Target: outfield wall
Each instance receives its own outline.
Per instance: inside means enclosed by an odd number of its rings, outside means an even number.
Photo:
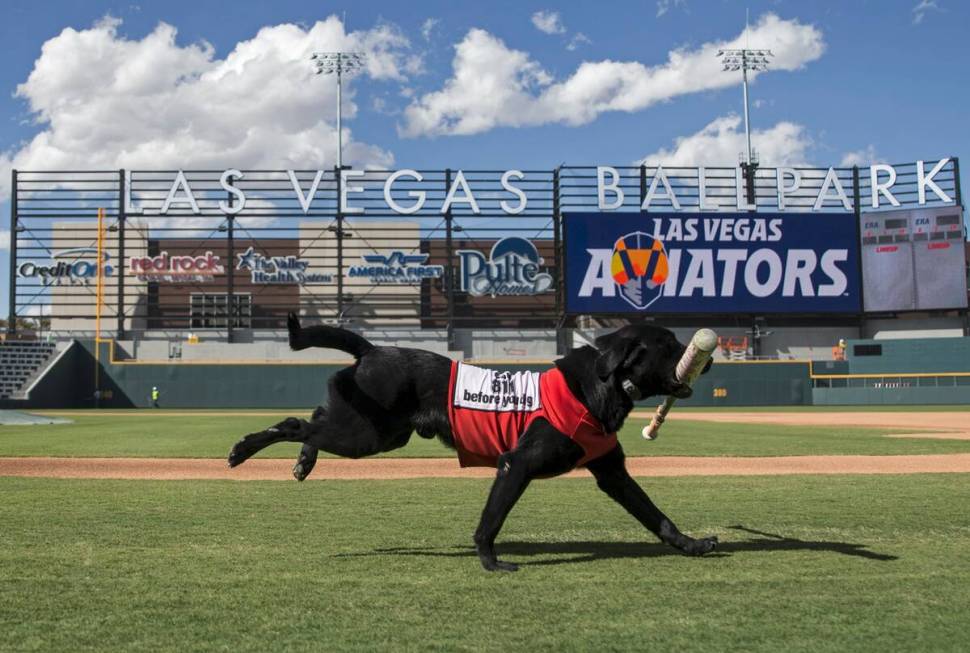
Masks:
[[[164,408],[300,408],[318,406],[326,396],[328,380],[348,363],[283,361],[278,363],[257,362],[221,363],[120,360],[114,357],[112,342],[101,342],[100,364],[101,407],[149,407],[152,386],[158,387],[161,394],[159,405]],[[702,406],[804,405],[811,403],[810,363],[791,360],[749,364],[720,362],[697,383],[695,397],[684,404]],[[62,407],[81,408],[94,406],[95,361],[93,341],[78,341],[41,379],[23,407]],[[484,366],[512,370],[545,370],[552,362],[537,360],[526,363],[480,362]],[[641,402],[644,406],[654,406],[656,400]]]
[[[812,403],[816,405],[876,406],[903,405],[953,405],[970,404],[970,386],[937,387],[933,386],[922,387],[912,386],[869,388],[814,388],[812,392]]]
[[[970,372],[970,337],[950,337],[946,338],[929,338],[850,340],[847,347],[847,358],[852,374],[958,373],[963,372]]]
[[[844,368],[825,372],[818,363],[814,366],[812,403],[819,405],[923,405],[970,404],[970,338],[966,337],[918,338],[848,340]]]

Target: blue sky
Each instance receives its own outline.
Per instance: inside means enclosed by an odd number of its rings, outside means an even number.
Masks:
[[[739,146],[740,79],[709,74],[704,46],[740,37],[748,7],[753,35],[776,42],[777,70],[761,75],[752,86],[754,140],[765,164],[901,162],[970,153],[964,115],[968,91],[963,80],[970,60],[964,42],[970,4],[950,1],[793,2],[655,1],[634,3],[276,2],[27,2],[8,0],[0,9],[0,33],[6,54],[0,77],[0,174],[9,180],[9,167],[90,163],[91,167],[235,166],[333,163],[333,88],[328,78],[305,78],[304,56],[287,62],[287,45],[327,49],[348,45],[371,51],[375,67],[350,82],[345,125],[352,137],[344,156],[351,162],[422,168],[550,168],[560,164],[629,163],[648,157],[685,163],[734,164]],[[7,230],[6,189],[0,186],[1,229]],[[505,97],[503,75],[521,87]],[[0,268],[7,279],[7,249],[0,249]],[[117,129],[90,128],[92,124],[117,125]],[[159,23],[178,30],[173,38]],[[263,30],[288,23],[293,29]],[[137,68],[139,57],[153,65]]]

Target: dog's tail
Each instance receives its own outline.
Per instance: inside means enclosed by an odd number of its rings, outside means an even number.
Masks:
[[[312,347],[318,347],[336,349],[351,354],[356,358],[359,358],[372,349],[374,345],[361,336],[346,329],[324,325],[301,327],[298,316],[292,312],[288,314],[287,325],[289,333],[289,344],[292,349],[297,351]]]

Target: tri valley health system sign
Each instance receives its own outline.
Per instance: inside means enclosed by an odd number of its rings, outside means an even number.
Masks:
[[[743,216],[736,214],[630,214],[577,213],[565,215],[566,269],[566,308],[569,313],[820,313],[861,311],[858,243],[854,222],[839,214],[778,213]]]

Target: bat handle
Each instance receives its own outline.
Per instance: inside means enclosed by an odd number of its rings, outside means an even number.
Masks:
[[[658,407],[648,426],[643,429],[642,434],[643,438],[651,441],[656,439],[659,435],[660,428],[663,424],[673,402],[672,403],[669,397],[666,401]]]

